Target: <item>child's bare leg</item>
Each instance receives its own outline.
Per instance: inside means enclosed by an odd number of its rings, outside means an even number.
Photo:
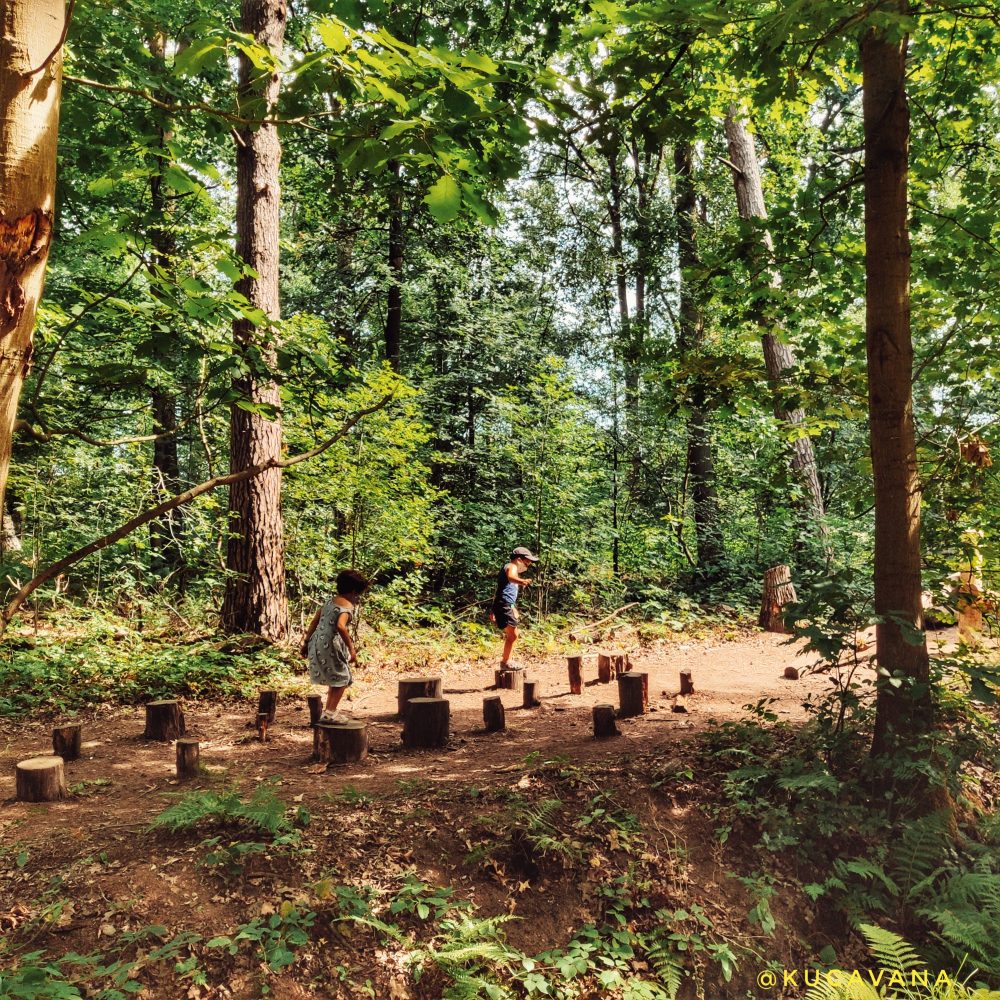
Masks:
[[[509,625],[504,628],[504,634],[505,638],[502,656],[502,663],[509,663],[513,648],[519,635],[518,629],[515,626]]]
[[[338,706],[346,689],[345,687],[329,687],[328,690],[325,709],[329,712],[334,712]]]

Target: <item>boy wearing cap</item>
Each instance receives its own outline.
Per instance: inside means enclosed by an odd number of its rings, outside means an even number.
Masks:
[[[497,626],[505,634],[501,665],[501,669],[509,668],[513,647],[519,635],[518,626],[519,616],[515,605],[521,589],[532,582],[520,575],[532,564],[538,562],[538,558],[526,547],[520,546],[511,551],[510,561],[499,571],[492,609],[492,616]]]

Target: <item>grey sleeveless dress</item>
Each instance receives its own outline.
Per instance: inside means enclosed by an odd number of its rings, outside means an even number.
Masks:
[[[337,622],[341,614],[347,615],[346,625],[350,625],[355,610],[336,604],[332,598],[325,604],[318,624],[309,641],[308,648],[310,681],[315,684],[333,687],[346,687],[352,684],[353,678],[349,663],[350,655],[347,645],[337,629]]]

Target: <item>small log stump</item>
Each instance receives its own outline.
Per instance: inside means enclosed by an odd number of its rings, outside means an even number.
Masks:
[[[693,694],[695,690],[693,685],[692,670],[685,670],[680,672],[680,682],[679,693],[685,696]]]
[[[398,681],[397,692],[398,718],[405,719],[407,703],[414,698],[440,698],[442,694],[442,678],[438,676],[421,676],[415,677],[402,678]]]
[[[685,695],[678,694],[674,699],[672,707],[672,711],[675,713],[682,713],[686,714],[688,712],[687,703],[687,699]]]
[[[759,619],[759,626],[766,631],[782,634],[789,634],[783,618],[783,610],[784,606],[797,600],[796,591],[792,583],[790,567],[786,565],[778,565],[765,571],[763,585],[762,604]]]
[[[267,712],[258,712],[255,723],[258,733],[258,737],[261,742],[266,742],[269,725],[269,716]]]
[[[611,684],[611,655],[608,653],[597,653],[597,679],[602,684]]]
[[[510,690],[522,693],[524,684],[525,672],[523,668],[511,668],[509,669],[500,669],[495,672],[495,685],[498,690]]]
[[[259,699],[257,711],[258,717],[263,714],[267,714],[267,722],[268,726],[272,725],[275,719],[277,702],[277,691],[273,690],[262,690],[259,694]]]
[[[368,743],[368,724],[359,720],[350,720],[343,723],[321,723],[316,726],[322,744],[321,757],[331,763],[339,764],[359,762],[367,758],[369,750]]]
[[[619,717],[632,717],[644,714],[648,706],[648,674],[635,672],[628,672],[618,677],[619,701],[620,706]]]
[[[449,738],[450,704],[447,699],[439,698],[418,697],[409,700],[402,735],[403,744],[407,747],[446,747]]]
[[[60,757],[67,763],[80,757],[82,730],[82,725],[78,723],[54,727],[52,735],[53,751],[54,755]]]
[[[567,656],[570,693],[578,695],[582,693],[583,675],[583,655]]]
[[[66,797],[68,791],[65,779],[63,758],[57,756],[42,756],[24,760],[16,764],[16,797],[18,801],[33,802],[43,802],[60,800]]]
[[[593,726],[595,739],[606,738],[621,734],[615,723],[615,710],[612,704],[598,704],[593,707]]]
[[[497,732],[506,730],[504,707],[500,695],[493,695],[483,699],[483,715],[486,732]]]
[[[188,738],[181,738],[176,741],[176,774],[179,779],[193,778],[198,776],[200,772],[200,746],[199,741]]]
[[[793,666],[787,666],[784,670],[783,675],[785,679],[792,680],[798,680],[800,675],[798,669]]]
[[[539,681],[529,681],[525,680],[523,690],[523,708],[527,709],[539,707],[541,703],[539,694],[540,686]]]
[[[317,723],[322,712],[323,697],[320,695],[308,695],[307,701],[309,712],[309,725],[314,728]]]
[[[628,654],[621,652],[611,653],[611,665],[612,675],[616,678],[631,670],[631,662]]]
[[[177,700],[149,701],[145,706],[146,720],[146,725],[143,738],[151,740],[164,741],[172,741],[186,734],[183,713]]]
[[[312,759],[316,761],[324,761],[324,750],[327,749],[326,744],[322,737],[318,723],[312,727],[313,731],[313,740]]]

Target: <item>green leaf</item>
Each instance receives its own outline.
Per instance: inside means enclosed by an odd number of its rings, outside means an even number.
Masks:
[[[461,207],[462,193],[458,183],[449,174],[443,174],[430,189],[424,199],[432,216],[439,222],[444,223],[450,222],[457,218]]]

